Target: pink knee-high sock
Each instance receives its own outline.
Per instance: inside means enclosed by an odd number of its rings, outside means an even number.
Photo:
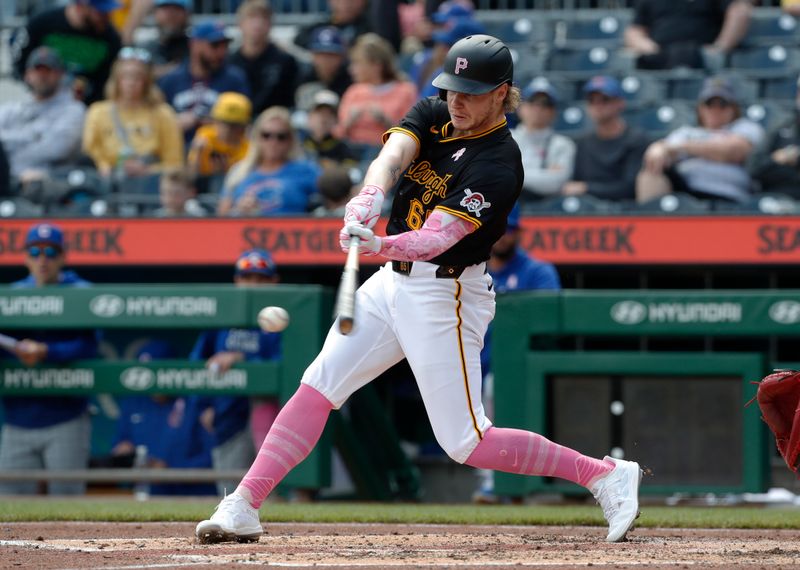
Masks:
[[[301,383],[300,387],[279,413],[262,444],[255,461],[239,485],[249,491],[252,506],[258,508],[274,488],[286,475],[289,471],[306,458],[320,438],[333,404],[318,391],[307,385]]]
[[[490,469],[518,474],[552,476],[568,480],[588,488],[595,480],[611,471],[615,465],[611,463],[585,456],[571,449],[554,443],[536,433],[515,429],[491,427],[487,430],[482,440],[468,458],[466,464],[477,468]]]

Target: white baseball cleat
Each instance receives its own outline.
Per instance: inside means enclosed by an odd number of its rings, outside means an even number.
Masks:
[[[218,505],[209,520],[205,520],[199,523],[196,528],[196,535],[201,544],[208,544],[228,541],[245,542],[256,542],[264,532],[260,523],[258,510],[253,507],[240,495],[234,493],[226,496]]]
[[[595,482],[590,490],[602,508],[605,518],[609,525],[609,531],[606,538],[606,542],[619,542],[625,539],[625,535],[633,526],[635,519],[639,516],[638,501],[638,491],[642,476],[642,471],[636,462],[620,460],[607,456],[603,459],[615,464],[615,468],[604,477]]]

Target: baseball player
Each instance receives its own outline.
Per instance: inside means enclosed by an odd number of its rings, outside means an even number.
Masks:
[[[261,504],[284,476],[308,454],[320,436],[331,410],[342,406],[348,396],[406,356],[413,371],[438,443],[453,460],[478,468],[562,478],[589,488],[601,505],[609,526],[607,541],[622,541],[638,514],[638,490],[642,473],[637,463],[607,457],[597,460],[556,444],[533,432],[491,426],[482,406],[480,352],[484,335],[495,311],[494,290],[485,266],[492,246],[505,231],[507,218],[522,189],[523,173],[519,150],[509,131],[504,115],[519,104],[519,90],[512,86],[513,66],[510,50],[498,39],[485,35],[473,35],[456,42],[448,52],[442,71],[432,82],[440,91],[440,98],[422,99],[398,125],[385,132],[383,148],[366,173],[363,189],[347,205],[340,241],[345,250],[352,235],[360,237],[360,250],[366,255],[379,255],[390,260],[360,287],[356,296],[357,318],[354,330],[345,337],[334,323],[321,351],[303,375],[301,385],[277,417],[252,466],[233,494],[223,499],[210,519],[197,524],[196,533],[201,542],[257,540],[263,531],[257,514]],[[379,218],[387,189],[395,190],[386,236],[376,236],[371,229]]]

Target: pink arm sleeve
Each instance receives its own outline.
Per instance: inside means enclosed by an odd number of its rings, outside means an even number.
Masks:
[[[379,254],[392,260],[409,261],[427,261],[439,255],[447,250],[476,229],[475,225],[465,220],[435,209],[420,229],[382,238],[382,246]]]

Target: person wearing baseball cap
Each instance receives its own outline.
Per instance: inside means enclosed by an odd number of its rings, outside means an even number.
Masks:
[[[240,93],[250,98],[251,91],[244,71],[227,61],[230,39],[222,22],[206,20],[197,23],[190,31],[189,57],[176,68],[159,79],[158,84],[164,94],[167,101],[177,112],[187,146],[191,143],[197,128],[208,121],[211,108],[219,93],[231,91]]]
[[[213,411],[211,425],[206,426],[213,437],[212,460],[214,469],[225,471],[247,469],[279,409],[279,404],[276,398],[257,399],[252,401],[248,398],[223,396],[209,397],[190,396],[186,404]],[[281,334],[266,332],[257,327],[209,330],[200,334],[190,354],[190,360],[205,361],[206,367],[215,375],[222,376],[239,362],[265,362],[279,359],[281,355]],[[236,287],[269,287],[279,282],[278,269],[270,253],[261,247],[243,251],[235,260],[233,281]],[[218,494],[222,496],[234,489],[237,482],[217,481]]]
[[[638,128],[629,126],[622,115],[625,108],[624,92],[619,81],[612,76],[600,75],[591,78],[582,88],[586,99],[586,111],[593,124],[593,130],[576,139],[575,168],[571,179],[564,184],[561,191],[562,195],[589,195],[599,199],[617,201],[634,199],[636,178],[649,137]]]
[[[108,13],[119,7],[119,3],[112,0],[72,0],[69,4],[40,12],[29,20],[24,33],[27,41],[21,50],[13,50],[15,74],[19,77],[24,77],[28,60],[34,50],[41,46],[49,46],[60,56],[64,69],[68,72],[74,96],[88,105],[102,98],[104,85],[109,75],[111,66],[121,46],[120,36],[109,21]],[[72,49],[79,44],[81,49]],[[91,58],[84,55],[93,54]]]
[[[193,138],[187,160],[190,169],[197,175],[204,177],[224,175],[232,165],[244,158],[249,147],[249,140],[246,134],[246,129],[252,118],[252,104],[247,96],[235,92],[224,92],[219,95],[210,113],[211,123],[200,127]]]
[[[753,153],[762,146],[765,135],[761,126],[742,115],[734,83],[727,77],[713,76],[706,78],[698,95],[697,111],[697,126],[689,125],[681,126],[648,147],[644,157],[644,163],[636,184],[637,202],[647,202],[672,192],[680,192],[705,200],[715,200],[732,203],[743,203],[750,197],[752,190],[751,175],[746,166]]]
[[[520,201],[524,204],[539,202],[543,199],[559,195],[565,182],[571,178],[574,166],[575,152],[575,144],[573,140],[553,130],[553,124],[556,118],[559,96],[555,87],[544,77],[535,77],[522,89],[521,102],[517,112],[521,122],[511,132],[520,148],[525,176]]]
[[[309,47],[311,55],[311,65],[306,67],[301,71],[295,96],[296,107],[303,109],[308,108],[313,95],[321,89],[329,90],[341,97],[352,82],[347,63],[347,45],[339,29],[334,26],[321,26],[313,30]]]
[[[311,102],[306,121],[306,135],[302,142],[303,149],[309,156],[314,158],[324,169],[336,165],[355,167],[358,162],[356,153],[347,143],[334,134],[338,123],[338,117],[337,112],[340,100],[337,94],[324,88],[315,93]]]
[[[52,169],[76,157],[80,149],[82,131],[86,112],[85,106],[74,98],[72,93],[63,83],[65,72],[64,63],[57,51],[48,46],[39,46],[31,52],[25,65],[24,81],[32,97],[10,101],[0,104],[0,140],[8,157],[11,175],[24,185],[50,176]]]
[[[53,397],[3,396],[2,400],[4,415],[4,421],[0,435],[0,471],[39,468],[56,471],[88,468],[91,421],[88,415],[88,397]],[[63,269],[65,261],[65,238],[61,227],[44,221],[29,228],[25,240],[25,265],[30,273],[27,277],[10,285],[18,289],[38,289],[44,287],[86,287],[90,284],[73,272]],[[21,364],[30,368],[41,363],[62,364],[76,360],[96,357],[100,334],[89,329],[48,329],[25,330],[25,338],[19,340],[13,352]],[[36,494],[38,485],[36,480],[0,482],[0,495]],[[84,494],[86,487],[85,482],[63,482],[51,481],[48,485],[49,494],[66,495]]]

